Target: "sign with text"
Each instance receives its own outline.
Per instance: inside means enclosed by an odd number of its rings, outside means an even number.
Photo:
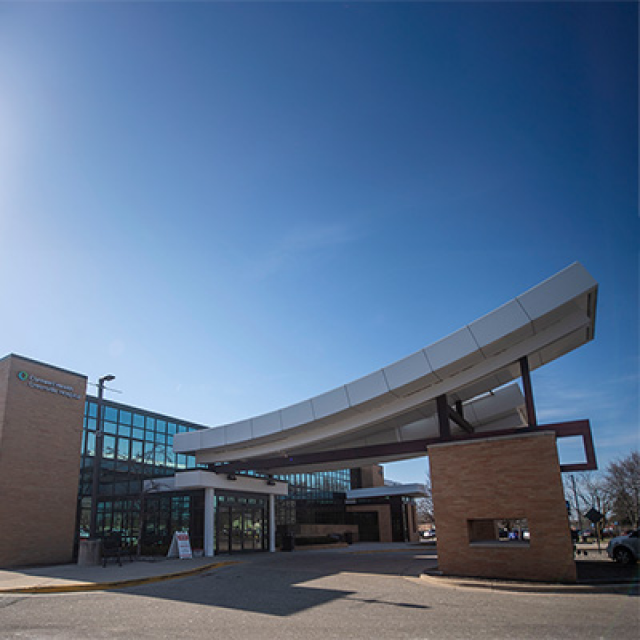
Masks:
[[[74,399],[79,399],[82,397],[77,393],[72,385],[66,385],[50,380],[33,375],[25,371],[20,371],[16,374],[19,380],[26,383],[31,388],[52,393]]]
[[[191,559],[193,556],[188,532],[175,532],[168,552],[166,557],[178,557],[181,559]]]

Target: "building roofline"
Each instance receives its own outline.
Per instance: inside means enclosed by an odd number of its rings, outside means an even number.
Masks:
[[[23,356],[15,353],[10,353],[0,359],[0,363],[11,358],[15,358],[26,362],[38,365],[43,366],[68,374],[83,378],[88,380],[88,376],[77,372],[54,365],[44,362]]]

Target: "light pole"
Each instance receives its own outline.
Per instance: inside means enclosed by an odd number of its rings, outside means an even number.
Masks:
[[[92,473],[92,493],[89,537],[92,541],[97,539],[97,520],[99,485],[102,461],[103,445],[103,413],[102,408],[104,385],[105,382],[109,382],[115,379],[114,375],[110,374],[102,377],[98,380],[98,395],[95,450]]]

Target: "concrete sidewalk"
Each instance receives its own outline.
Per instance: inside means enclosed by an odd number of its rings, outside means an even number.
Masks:
[[[122,566],[112,560],[105,567],[99,566],[88,567],[71,564],[36,568],[0,570],[0,593],[48,593],[110,589],[179,578],[204,572],[239,562],[238,558],[219,557],[215,558],[174,559],[158,558],[148,561],[123,559]]]
[[[121,567],[112,559],[106,567],[81,567],[76,564],[24,569],[0,570],[0,595],[12,593],[58,593],[115,589],[186,577],[240,563],[248,563],[255,559],[264,558],[264,553],[249,553],[230,556],[219,556],[212,558],[195,558],[186,560],[159,558],[131,561],[125,557]],[[433,566],[430,570],[423,569],[422,579],[432,584],[441,586],[544,593],[597,591],[602,592],[638,590],[640,565],[621,567],[607,558],[605,552],[598,553],[596,547],[585,547],[589,556],[580,555],[577,559],[578,580],[577,584],[552,584],[441,576],[433,565],[437,560],[437,549],[433,542],[423,543],[358,543],[345,547],[317,549],[300,547],[291,553],[300,556],[300,562],[304,562],[305,552],[317,554],[346,554],[371,555],[373,563],[377,553],[414,553],[416,562],[427,561]]]
[[[114,589],[179,578],[242,562],[248,562],[262,554],[247,553],[230,556],[219,556],[211,558],[169,559],[161,557],[131,561],[127,558],[123,558],[121,567],[112,558],[105,567],[99,566],[89,567],[72,564],[33,568],[0,570],[0,593],[49,593]],[[335,553],[372,553],[406,551],[419,551],[421,545],[405,543],[361,543],[338,548],[317,549],[301,547],[297,548],[294,553],[309,551]]]

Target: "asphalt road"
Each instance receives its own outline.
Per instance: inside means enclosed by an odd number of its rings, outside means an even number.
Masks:
[[[527,594],[451,588],[420,580],[420,572],[434,564],[434,552],[427,550],[414,553],[341,554],[333,552],[301,552],[257,555],[240,559],[244,562],[194,577],[109,592],[0,597],[0,638],[47,639],[152,638],[297,639],[360,638],[431,638],[445,640],[451,638],[586,639],[597,638],[634,639],[640,636],[640,599],[637,595],[609,594]]]

